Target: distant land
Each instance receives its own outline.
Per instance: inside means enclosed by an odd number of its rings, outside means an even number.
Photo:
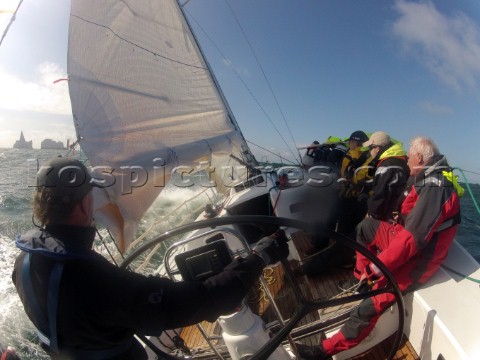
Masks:
[[[19,141],[18,139],[13,146],[13,148],[22,149],[32,149],[32,141],[26,141],[22,130],[21,132]]]
[[[63,150],[68,149],[70,140],[68,138],[67,142],[67,146],[65,147],[63,142],[59,141],[55,141],[51,139],[45,139],[41,142],[40,149],[46,149]],[[31,139],[30,141],[26,141],[22,130],[21,132],[19,141],[18,139],[13,146],[13,148],[20,149],[33,149],[32,143]]]
[[[57,142],[51,139],[44,139],[41,143],[41,145],[40,149],[57,149],[59,150],[66,149],[63,143],[64,142],[59,141]]]

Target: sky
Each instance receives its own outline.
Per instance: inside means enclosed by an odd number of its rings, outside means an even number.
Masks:
[[[454,166],[466,170],[470,180],[480,183],[480,167],[478,141],[480,129],[480,4],[477,0],[396,1],[374,0],[355,1],[351,0],[191,0],[184,6],[194,31],[245,137],[259,160],[279,161],[281,157],[289,158],[298,157],[296,148],[308,145],[314,140],[323,141],[329,136],[348,137],[355,129],[370,132],[383,130],[402,142],[407,150],[410,138],[419,135],[430,136]],[[26,140],[33,140],[33,148],[39,148],[41,139],[49,138],[58,141],[74,140],[74,131],[66,81],[53,84],[54,80],[67,77],[66,56],[69,2],[38,0],[24,0],[10,29],[0,48],[0,148],[10,148],[23,130]]]

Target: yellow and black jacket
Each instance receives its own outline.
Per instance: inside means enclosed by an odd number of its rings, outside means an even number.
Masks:
[[[380,220],[388,220],[392,218],[392,214],[398,210],[402,200],[402,195],[406,187],[410,172],[407,163],[406,153],[401,143],[386,145],[370,163],[370,168],[373,173],[373,181],[371,195],[368,200],[368,214],[373,217]]]

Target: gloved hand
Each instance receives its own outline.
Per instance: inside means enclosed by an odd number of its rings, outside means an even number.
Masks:
[[[261,257],[264,261],[266,265],[270,265],[276,263],[282,258],[286,258],[289,254],[289,248],[287,243],[288,239],[285,234],[283,230],[279,230],[268,237],[265,237],[259,240],[252,250],[255,253]]]
[[[351,199],[356,197],[356,191],[352,184],[346,180],[338,183],[340,184],[339,188],[339,198],[342,199]]]
[[[365,267],[365,272],[362,276],[362,279],[366,279],[370,282],[377,281],[383,274],[381,270],[375,265],[375,264],[371,263]]]

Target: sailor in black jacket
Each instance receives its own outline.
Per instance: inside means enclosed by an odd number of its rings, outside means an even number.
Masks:
[[[393,143],[389,135],[381,131],[379,131],[372,134],[367,142],[363,143],[363,147],[370,147],[370,153],[373,159],[369,165],[374,170],[372,190],[367,202],[368,208],[367,215],[379,220],[391,220],[395,215],[398,210],[401,203],[401,197],[405,189],[409,176],[406,153],[402,147],[401,143]]]
[[[17,238],[17,245],[22,251],[16,261],[12,277],[27,314],[36,327],[45,349],[53,359],[147,359],[145,351],[133,334],[158,335],[164,330],[193,324],[204,320],[213,321],[221,315],[231,313],[238,307],[246,293],[260,275],[265,264],[278,261],[279,257],[288,255],[288,245],[266,238],[254,249],[257,253],[235,260],[220,273],[202,282],[174,282],[169,279],[157,277],[148,277],[119,268],[92,250],[95,235],[90,178],[86,169],[81,162],[67,158],[56,158],[47,163],[48,171],[39,171],[33,212],[45,227],[25,233]],[[87,181],[74,188],[62,187],[60,170],[68,167],[83,171]]]

